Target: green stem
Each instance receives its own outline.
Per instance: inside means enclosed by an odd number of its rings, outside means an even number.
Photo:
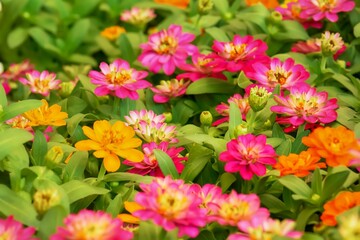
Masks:
[[[326,68],[327,58],[328,57],[322,56],[320,66],[321,72],[324,72]]]
[[[120,115],[121,107],[121,99],[115,96],[114,95],[113,106],[113,114],[118,115]]]

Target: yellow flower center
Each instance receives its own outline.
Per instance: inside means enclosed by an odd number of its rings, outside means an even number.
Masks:
[[[221,216],[225,219],[237,222],[241,220],[243,220],[248,219],[249,215],[249,205],[248,203],[244,201],[241,201],[235,205],[232,203],[228,203],[222,204],[220,211],[220,216]]]
[[[173,37],[167,36],[163,38],[162,38],[159,45],[157,47],[156,52],[160,54],[174,54],[176,50],[178,43]]]
[[[317,112],[317,111],[319,107],[318,102],[318,98],[316,97],[311,97],[310,99],[306,99],[305,94],[304,92],[300,98],[295,98],[295,109],[299,116],[302,116],[305,112],[306,116],[309,116]]]
[[[336,0],[315,0],[315,5],[317,5],[321,10],[322,11],[326,11],[333,8],[336,2]]]
[[[131,69],[127,70],[123,69],[119,71],[112,71],[109,73],[105,75],[106,81],[110,84],[118,85],[122,85],[125,83],[133,82],[135,81],[132,77],[132,71]]]
[[[209,58],[208,58],[200,58],[198,61],[198,65],[201,67],[206,67],[204,66],[213,60]]]
[[[234,44],[230,42],[225,45],[225,51],[229,53],[230,56],[229,57],[230,60],[236,60],[240,59],[244,56],[246,47],[247,46],[246,44],[242,44],[234,45]]]
[[[292,75],[292,72],[290,70],[289,72],[284,70],[283,68],[278,67],[277,66],[275,70],[269,70],[266,74],[269,82],[273,87],[277,84],[283,85],[286,83],[288,78]]]
[[[183,212],[187,207],[189,203],[188,199],[183,194],[179,193],[163,193],[162,195],[161,193],[157,199],[157,202],[159,206],[159,212],[163,215],[168,219],[172,219],[174,218]]]

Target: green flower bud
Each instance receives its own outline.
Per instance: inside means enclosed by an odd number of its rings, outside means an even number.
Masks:
[[[270,20],[274,23],[278,23],[282,21],[282,15],[281,13],[277,11],[273,11],[270,16]]]
[[[166,123],[170,123],[172,120],[172,113],[170,112],[164,112],[163,114],[165,117],[165,121]]]
[[[37,212],[41,215],[47,211],[47,210],[56,205],[60,203],[60,197],[58,191],[54,189],[48,189],[44,190],[39,190],[34,194],[33,199],[33,204]]]
[[[327,32],[323,33],[320,39],[317,40],[320,41],[322,53],[326,56],[330,56],[334,54],[344,46],[344,43],[339,33],[330,33],[329,31],[325,31]]]
[[[262,110],[266,105],[269,98],[271,94],[263,87],[260,87],[256,86],[250,89],[249,103],[254,112],[257,112]]]
[[[236,127],[234,131],[235,138],[236,137],[237,137],[241,135],[245,135],[245,134],[249,133],[248,130],[248,126],[247,122],[243,121],[242,123],[237,126]]]
[[[46,162],[51,165],[56,165],[60,163],[63,159],[64,155],[64,153],[61,147],[57,146],[54,146],[46,153],[45,158]]]
[[[201,14],[205,14],[212,10],[212,9],[214,5],[213,1],[211,0],[199,0],[198,3],[198,10]]]
[[[203,111],[200,116],[200,123],[205,126],[211,126],[212,122],[213,122],[213,118],[212,114],[208,111]]]
[[[70,96],[70,95],[74,89],[75,87],[75,86],[74,82],[63,82],[60,84],[60,88],[59,92],[62,97],[66,97]]]

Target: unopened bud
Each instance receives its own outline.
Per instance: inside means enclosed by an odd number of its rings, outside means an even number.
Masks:
[[[211,0],[199,0],[198,3],[198,9],[200,13],[201,14],[205,14],[212,10],[212,9],[214,5],[213,1]]]
[[[47,211],[47,210],[56,205],[60,203],[60,197],[58,191],[54,189],[48,189],[44,190],[39,190],[34,194],[33,199],[33,204],[37,212],[41,215]]]
[[[66,97],[70,96],[70,95],[74,89],[75,87],[75,83],[73,82],[63,82],[60,84],[60,88],[59,92],[62,97]]]
[[[172,113],[170,112],[164,112],[163,114],[165,118],[165,122],[168,123],[172,121]]]
[[[234,131],[234,133],[235,137],[237,137],[241,135],[244,135],[248,133],[248,126],[247,122],[243,121],[242,123],[237,126],[236,127]]]
[[[203,111],[200,116],[200,123],[205,126],[209,126],[211,125],[213,121],[213,117],[211,113],[208,111]]]
[[[263,87],[260,87],[256,86],[250,89],[249,103],[253,111],[257,112],[262,110],[266,105],[269,98],[271,94]]]
[[[273,11],[270,16],[271,21],[274,23],[278,23],[282,21],[282,15],[281,13],[277,11]]]
[[[45,158],[46,162],[50,164],[51,165],[55,165],[60,163],[63,159],[64,153],[61,147],[57,146],[54,146],[46,153]]]

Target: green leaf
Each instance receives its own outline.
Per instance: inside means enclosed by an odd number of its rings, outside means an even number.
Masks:
[[[236,181],[236,177],[233,174],[229,173],[223,173],[220,177],[220,183],[222,191],[224,192]]]
[[[203,28],[208,28],[213,26],[217,24],[221,19],[221,17],[217,16],[207,15],[205,15],[201,17],[199,21],[199,26],[201,26]]]
[[[171,177],[175,179],[179,178],[179,174],[175,166],[173,161],[169,156],[169,155],[162,151],[158,149],[154,149],[154,153],[159,166],[164,176],[170,175]]]
[[[6,160],[4,160],[4,169],[9,172],[18,172],[18,171],[23,169],[24,168],[29,167],[29,156],[27,151],[23,145],[17,145],[14,150],[9,153],[6,157]]]
[[[69,202],[72,203],[76,201],[92,195],[102,195],[109,192],[109,190],[102,188],[93,186],[87,183],[77,180],[73,180],[68,182],[61,185],[63,187],[69,198]]]
[[[67,181],[74,180],[82,180],[84,177],[84,172],[86,168],[88,161],[88,152],[84,151],[76,151],[71,157],[68,163],[66,164],[63,177],[65,182]]]
[[[236,16],[236,18],[241,20],[245,23],[249,22],[254,24],[258,26],[265,32],[267,31],[267,22],[270,14],[268,9],[263,5],[262,4],[258,4],[246,8],[238,12]],[[247,26],[249,26],[248,23]]]
[[[62,55],[62,54],[61,50],[54,45],[54,41],[52,37],[40,27],[33,27],[29,29],[28,28],[28,33],[38,45],[42,48],[58,55]]]
[[[291,140],[289,139],[287,139],[279,145],[276,149],[276,151],[277,155],[281,155],[288,156],[291,152],[291,146],[292,148]]]
[[[15,48],[19,46],[27,39],[28,35],[27,29],[20,27],[18,27],[11,31],[7,37],[7,44],[11,49]]]
[[[97,65],[97,61],[92,57],[91,56],[77,53],[72,53],[68,58],[69,61],[73,63],[88,64],[92,66],[96,66]]]
[[[121,50],[121,58],[131,63],[136,60],[137,56],[131,44],[128,36],[126,35],[128,34],[121,34],[117,42],[120,50]]]
[[[292,41],[297,40],[305,40],[309,39],[309,36],[304,28],[299,22],[291,20],[285,20],[281,22],[280,27],[280,31],[271,36],[277,40],[283,40],[281,41],[288,40]]]
[[[16,193],[4,185],[0,185],[0,212],[6,216],[13,215],[16,220],[24,224],[35,227],[39,226],[39,221],[35,218],[37,217],[37,213],[30,201],[27,201],[23,198],[19,197]]]
[[[286,138],[283,130],[278,123],[274,123],[272,131],[272,137],[276,138],[280,138],[286,140]]]
[[[187,161],[184,169],[181,174],[180,178],[185,180],[184,181],[192,182],[204,168],[206,165],[211,159],[213,155],[213,151],[207,148],[202,146],[196,145],[190,149],[189,154],[188,161]]]
[[[284,202],[283,202],[278,198],[270,194],[268,194],[267,193],[259,196],[261,203],[262,204],[267,208],[268,208],[271,213],[279,213],[288,210],[288,208]]]
[[[278,181],[284,186],[293,192],[297,194],[306,198],[310,199],[312,195],[312,191],[311,189],[304,181],[297,177],[293,175],[286,175],[288,176],[281,177]]]
[[[187,103],[186,105],[186,101],[178,101],[172,110],[172,115],[173,117],[172,122],[176,123],[180,123],[181,125],[185,125],[189,119],[189,118],[193,116],[194,112],[194,111]]]
[[[129,173],[123,172],[118,172],[114,173],[109,173],[104,176],[103,181],[108,182],[114,182],[112,181],[120,182],[124,181],[126,182],[131,181],[139,183],[150,183],[152,182],[154,178],[150,176],[143,176],[136,174]]]
[[[80,82],[85,89],[91,92],[95,92],[94,91],[96,87],[95,85],[91,83],[89,77],[86,76],[82,74],[79,74],[78,77],[80,81]]]
[[[301,211],[296,220],[296,229],[300,231],[304,231],[308,221],[311,216],[318,211],[321,209],[317,208],[308,207]]]
[[[7,96],[5,92],[4,88],[2,84],[0,84],[0,105],[3,109],[6,105],[7,107]]]
[[[215,7],[220,13],[224,14],[228,12],[229,10],[229,5],[228,1],[220,0],[212,0],[212,3],[213,1]]]
[[[63,221],[64,219],[68,214],[64,207],[60,205],[58,205],[49,209],[45,214],[41,220],[40,224],[39,225],[38,234],[41,239],[49,239],[51,235],[55,233],[58,226],[59,226],[63,225]]]
[[[346,127],[350,129],[354,129],[355,125],[355,122],[350,120],[351,119],[355,117],[356,113],[357,112],[348,107],[346,107],[340,106],[336,111],[338,115],[336,121],[340,123]]]
[[[189,85],[187,89],[186,94],[190,95],[194,94],[217,93],[233,93],[235,88],[235,86],[223,80],[221,80],[213,78],[203,78],[196,81]]]
[[[115,218],[120,212],[123,209],[124,205],[122,198],[123,193],[119,193],[121,194],[116,195],[114,199],[111,200],[107,208],[106,207],[106,212],[107,212],[113,216]]]
[[[26,142],[32,140],[33,136],[32,134],[27,131],[22,129],[11,128],[0,132],[0,159],[2,159],[13,151],[15,151],[18,146],[21,145]]]
[[[80,45],[83,41],[87,34],[90,28],[90,20],[86,18],[77,21],[70,30],[66,37],[65,43],[66,42],[64,51],[68,54],[70,54],[74,52]]]
[[[31,153],[34,163],[34,165],[40,166],[44,166],[45,164],[45,156],[48,150],[47,143],[46,139],[44,135],[41,131],[37,130],[36,130],[34,138],[34,140]]]
[[[0,117],[1,121],[5,121],[10,119],[23,113],[27,111],[32,110],[41,106],[42,104],[42,102],[38,100],[25,100],[17,102],[16,102],[9,105],[5,107],[3,107],[3,111],[0,115]]]
[[[308,135],[310,132],[311,131],[307,130],[300,133],[296,136],[296,138],[292,144],[291,148],[291,152],[294,153],[298,154],[303,151],[307,149],[307,148],[302,142],[302,138]]]
[[[215,27],[213,27],[205,29],[205,32],[209,34],[214,40],[225,42],[229,42],[230,40],[225,31],[219,28]]]
[[[242,122],[242,115],[239,107],[234,101],[230,102],[229,115],[229,129],[228,131],[231,138],[234,138],[235,136],[235,131],[238,125],[240,125]]]
[[[321,202],[325,202],[326,200],[330,199],[332,195],[337,193],[342,187],[343,189],[343,185],[348,177],[350,172],[348,171],[344,171],[340,172],[334,173],[328,175],[324,180],[323,189],[321,196]]]
[[[75,132],[76,128],[78,127],[80,123],[86,116],[85,114],[79,113],[72,116],[72,117],[68,119],[67,124],[67,130],[70,136],[72,136]]]
[[[313,177],[311,183],[311,187],[314,193],[320,195],[321,197],[322,191],[322,176],[319,168],[316,168],[314,172],[313,173]]]
[[[96,8],[100,1],[101,0],[89,0],[83,1],[85,0],[76,0],[73,4],[72,12],[75,14],[80,15],[78,16],[83,17],[90,13]]]
[[[354,35],[356,38],[360,38],[360,23],[357,23],[354,27],[353,29]]]
[[[212,137],[207,134],[190,134],[192,135],[188,135],[184,136],[184,138],[192,141],[201,145],[211,146],[213,150],[214,149],[216,153],[217,154],[218,154],[226,149],[226,147],[227,141],[221,138],[216,138]]]
[[[285,141],[283,140],[285,139],[273,137],[272,138],[268,138],[266,139],[266,143],[270,145],[274,148],[278,146]]]
[[[207,230],[202,230],[204,231],[201,231],[199,235],[195,238],[193,239],[196,240],[216,240],[215,236],[214,235],[211,231]]]

